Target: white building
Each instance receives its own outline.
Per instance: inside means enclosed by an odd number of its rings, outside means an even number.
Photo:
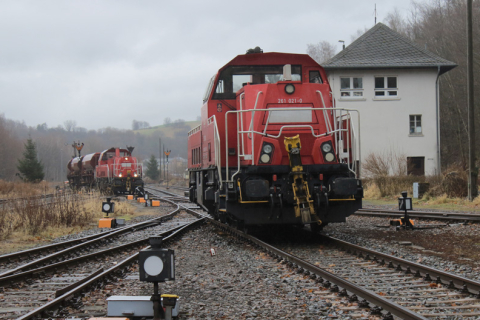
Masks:
[[[442,74],[454,68],[456,64],[439,57],[412,42],[380,22],[338,54],[323,65],[327,72],[332,90],[336,99],[336,108],[359,109],[361,120],[360,130],[362,162],[371,153],[381,156],[392,155],[407,158],[407,173],[417,175],[431,175],[440,173],[440,149],[438,79]]]

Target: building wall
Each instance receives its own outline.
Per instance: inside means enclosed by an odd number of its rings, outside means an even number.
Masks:
[[[385,157],[389,154],[403,158],[410,157],[424,157],[425,175],[433,175],[438,173],[437,144],[436,86],[437,70],[433,69],[397,69],[341,71],[337,70],[328,72],[329,79],[336,102],[337,108],[358,109],[360,113],[361,158],[362,163],[369,154],[374,153]],[[375,97],[375,80],[376,76],[384,76],[397,77],[397,96],[385,97]],[[351,98],[341,96],[341,86],[340,82],[342,77],[361,77],[363,84],[363,96]],[[421,133],[410,134],[410,115],[421,115]],[[352,89],[358,92],[360,89]]]

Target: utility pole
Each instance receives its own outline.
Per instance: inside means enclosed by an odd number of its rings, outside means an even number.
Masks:
[[[161,140],[161,136],[159,139],[159,169],[160,174],[159,176],[161,180],[162,170],[162,150],[161,145],[162,147]]]
[[[473,0],[467,0],[467,85],[468,107],[468,124],[469,146],[469,174],[468,197],[469,201],[472,201],[478,194],[477,180],[478,178],[478,170],[476,166],[475,132],[474,113],[474,85],[473,62],[473,46],[472,23],[472,4]]]
[[[165,180],[165,158],[163,158],[163,177]],[[165,148],[163,144],[163,152],[165,155]]]
[[[166,189],[169,189],[168,182],[169,184],[168,175],[168,162],[169,164],[168,158],[171,151],[172,150],[166,150],[165,152],[164,150],[165,157],[166,155],[167,171],[167,175],[166,179],[167,181],[167,185]]]

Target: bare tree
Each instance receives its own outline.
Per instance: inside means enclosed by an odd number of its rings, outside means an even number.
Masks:
[[[72,120],[66,120],[64,123],[65,130],[69,132],[74,131],[76,127],[76,121]]]
[[[307,54],[311,56],[317,63],[321,64],[328,60],[334,56],[336,52],[336,47],[327,41],[322,41],[316,44],[307,44],[307,51],[306,49]]]
[[[355,33],[350,36],[350,41],[353,42],[361,36],[370,29],[367,28],[365,27],[362,29],[358,29]]]
[[[133,120],[132,123],[132,130],[139,130],[139,121],[135,120]]]

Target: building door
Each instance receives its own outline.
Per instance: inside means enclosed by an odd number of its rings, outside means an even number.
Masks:
[[[424,176],[425,174],[425,157],[407,157],[407,174],[409,175],[420,176]]]

